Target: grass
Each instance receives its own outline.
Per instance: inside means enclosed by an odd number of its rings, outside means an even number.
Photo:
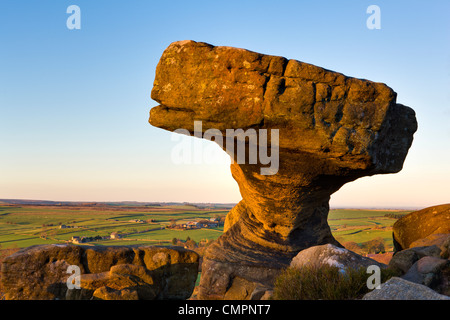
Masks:
[[[389,213],[408,213],[411,211],[373,210],[347,209],[335,209],[330,211],[328,218],[328,222],[330,226],[333,236],[342,243],[345,242],[354,242],[360,245],[365,242],[381,237],[385,242],[388,249],[393,248],[392,235],[392,226],[397,219],[384,216]]]
[[[319,267],[308,265],[299,269],[293,268],[287,268],[276,278],[273,297],[274,300],[349,300],[360,299],[365,293],[369,292],[367,285],[367,280],[370,275],[366,273],[366,268],[355,269],[347,268],[344,274],[336,267],[326,265]],[[381,283],[383,283],[393,276],[398,275],[390,269],[381,269]]]
[[[345,239],[345,241],[350,241],[355,242],[359,244],[373,239],[379,237],[383,238],[388,245],[391,247],[393,246],[392,239],[392,230],[387,231],[379,230],[364,229],[362,230],[347,231],[337,232],[333,232],[334,236],[339,239]]]

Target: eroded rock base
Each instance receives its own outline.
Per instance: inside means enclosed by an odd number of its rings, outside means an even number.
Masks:
[[[2,278],[2,286],[7,300],[76,300],[81,299],[124,300],[183,299],[188,299],[192,294],[198,274],[199,257],[195,252],[177,247],[137,246],[86,246],[64,245],[41,245],[23,249],[5,259],[1,265]],[[77,284],[73,270],[70,266],[78,266],[80,273],[80,280]],[[67,281],[71,277],[69,282],[80,287],[69,288]]]

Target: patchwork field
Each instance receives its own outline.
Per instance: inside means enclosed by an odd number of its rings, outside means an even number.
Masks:
[[[196,207],[183,205],[184,206],[167,206],[144,208],[116,207],[85,208],[81,207],[29,206],[6,206],[0,207],[0,248],[25,247],[38,244],[61,243],[71,241],[72,237],[78,237],[95,238],[96,240],[85,242],[84,245],[113,245],[136,244],[151,244],[166,245],[171,244],[173,237],[184,240],[188,237],[197,242],[208,239],[215,239],[223,232],[223,226],[204,228],[192,230],[174,229],[169,229],[168,226],[173,223],[180,224],[190,221],[205,220],[215,217],[224,217],[229,210],[217,209],[200,209]],[[115,232],[120,235],[120,239],[110,239],[110,235]]]
[[[374,210],[352,209],[335,209],[330,211],[328,221],[333,235],[340,243],[344,244],[349,242],[353,242],[361,246],[372,240],[379,239],[384,241],[385,249],[387,251],[393,251],[392,230],[392,226],[399,216],[405,215],[412,211],[390,210]]]
[[[0,207],[0,243],[1,249],[25,247],[38,244],[61,243],[70,242],[73,237],[84,237],[88,239],[84,245],[123,245],[140,244],[171,245],[174,238],[182,240],[181,244],[188,238],[198,243],[216,239],[223,231],[223,222],[229,208],[201,208],[191,205],[170,205],[134,207],[130,206],[64,206],[6,205]],[[386,251],[392,250],[392,226],[396,219],[385,215],[394,213],[399,216],[410,211],[370,210],[346,209],[335,209],[330,211],[328,222],[335,237],[342,243],[353,242],[360,246],[373,239],[383,239]],[[180,226],[189,222],[209,220],[216,217],[219,226],[202,227],[197,229],[169,228],[175,224]],[[111,239],[110,235],[114,232],[121,236],[116,239]]]

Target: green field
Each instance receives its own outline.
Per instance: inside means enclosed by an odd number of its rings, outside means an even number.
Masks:
[[[37,207],[33,206],[13,207],[4,206],[0,208],[0,248],[25,247],[37,244],[62,243],[71,240],[72,236],[85,237],[99,237],[106,238],[113,232],[119,232],[123,237],[117,240],[103,239],[89,242],[84,244],[94,245],[156,244],[163,245],[170,244],[174,237],[184,240],[188,237],[197,242],[207,239],[216,239],[223,231],[223,226],[212,228],[206,228],[191,230],[167,229],[173,220],[178,224],[192,220],[201,219],[209,219],[216,216],[225,216],[228,210],[201,210],[196,207],[184,206],[171,206],[147,209],[130,210],[126,208],[111,209],[99,208],[90,209],[61,207]],[[144,223],[129,222],[133,219],[147,221]],[[60,225],[70,226],[71,228],[60,229]]]
[[[197,219],[208,219],[219,216],[224,217],[229,209],[203,209],[188,205],[169,205],[168,206],[133,208],[108,206],[96,208],[92,208],[61,206],[0,206],[0,245],[2,249],[11,248],[20,248],[38,244],[63,243],[71,240],[72,236],[87,237],[98,237],[103,239],[84,243],[88,245],[129,245],[133,244],[158,245],[170,245],[173,238],[184,240],[188,237],[196,242],[207,239],[212,240],[220,236],[223,231],[223,226],[190,230],[174,229],[166,228],[173,222],[180,224]],[[380,210],[335,209],[330,211],[328,221],[333,234],[341,243],[352,241],[358,244],[380,237],[385,240],[387,248],[392,248],[392,224],[397,220],[384,215],[393,211]],[[112,232],[119,232],[123,237],[117,240],[107,239]],[[146,223],[129,222],[133,219],[142,220]],[[72,228],[60,229],[60,225],[72,226]]]
[[[391,218],[384,215],[393,213],[400,214],[406,214],[411,211],[375,210],[349,209],[335,209],[330,211],[328,220],[333,236],[342,243],[349,242],[354,242],[360,245],[365,242],[378,238],[382,238],[385,242],[386,246],[389,251],[393,249],[392,232],[392,226],[397,219]]]

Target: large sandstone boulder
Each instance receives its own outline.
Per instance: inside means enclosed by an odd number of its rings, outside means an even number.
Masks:
[[[441,248],[450,236],[450,203],[431,207],[410,213],[396,221],[393,226],[393,238],[396,251],[400,251],[411,247],[436,245]]]
[[[372,265],[375,265],[381,268],[386,268],[386,265],[369,258],[364,257],[344,248],[337,247],[331,244],[325,244],[327,245],[314,246],[301,251],[292,259],[290,267],[295,268],[300,268],[304,266],[309,266],[320,267],[325,265],[337,267],[343,272],[348,268],[358,269],[363,267],[366,268]]]
[[[176,247],[138,246],[107,246],[43,245],[23,249],[4,259],[1,268],[2,275],[1,280],[6,300],[42,300],[65,299],[93,299],[119,300],[138,299],[142,300],[153,299],[188,299],[193,291],[198,272],[198,256],[195,252]],[[67,280],[72,274],[67,271],[73,265],[80,268],[80,289],[74,288],[68,289]]]
[[[335,192],[344,184],[360,177],[400,171],[417,127],[414,110],[396,103],[396,93],[384,84],[353,78],[303,62],[230,47],[216,47],[209,44],[191,41],[174,42],[165,50],[158,64],[151,97],[161,104],[151,109],[149,122],[153,125],[171,131],[183,129],[189,134],[204,137],[214,129],[214,140],[232,157],[231,172],[238,184],[243,200],[228,213],[224,233],[207,251],[204,257],[199,294],[200,298],[223,299],[234,281],[254,283],[248,286],[263,286],[271,282],[281,269],[287,267],[294,256],[305,248],[329,243],[339,245],[332,235],[327,222],[330,195]],[[251,152],[256,147],[260,153],[256,160],[252,162]],[[244,145],[249,157],[240,155],[238,147]],[[270,162],[261,153],[268,156],[270,148],[273,157]],[[199,133],[194,121],[202,121]]]

